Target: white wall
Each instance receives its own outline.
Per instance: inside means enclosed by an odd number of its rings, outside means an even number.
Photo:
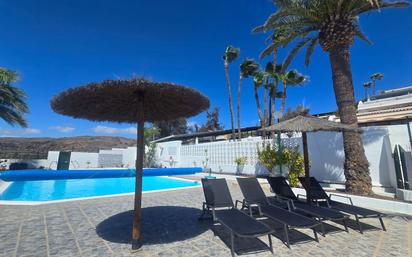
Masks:
[[[320,180],[344,183],[345,179],[343,167],[344,159],[344,154],[342,137],[342,133],[328,132],[317,132],[315,133],[308,133],[309,155],[310,153],[311,166],[310,173]],[[365,153],[370,165],[370,174],[373,186],[393,187],[396,186],[396,180],[389,133],[386,126],[368,127],[363,129],[362,137],[364,144]]]
[[[47,159],[49,163],[47,167],[46,165],[46,168],[56,170],[57,168],[58,160],[60,151],[49,151],[48,153],[48,157]]]
[[[97,153],[76,152],[71,152],[70,163],[69,169],[77,169],[94,168],[98,168],[98,160],[99,154]]]
[[[175,167],[204,167],[211,168],[213,172],[236,173],[238,168],[234,162],[237,157],[247,157],[247,163],[244,167],[242,174],[257,175],[268,171],[259,165],[257,152],[258,148],[262,146],[263,142],[272,144],[273,140],[266,140],[262,141],[260,137],[246,138],[241,141],[226,141],[214,142],[190,145],[181,145],[181,141],[174,141],[158,144],[158,150],[160,153],[158,159],[163,166],[170,167],[170,155],[173,158]],[[282,140],[285,145],[299,145],[300,138],[283,138]]]
[[[172,142],[168,142],[157,144],[157,159],[158,163],[164,167],[192,167],[197,165],[189,165],[185,159],[184,161],[184,156],[181,156],[181,141],[170,141]],[[193,156],[193,160],[197,159],[197,156]]]
[[[123,156],[122,160],[124,167],[128,168],[131,167],[135,167],[136,155],[136,147],[129,147],[123,150]]]
[[[248,160],[242,174],[257,175],[267,171],[259,165],[257,157],[257,146],[262,144],[263,140],[259,138],[247,138],[240,141],[225,141],[188,145],[181,145],[181,141],[175,141],[162,143],[158,143],[159,159],[164,166],[170,167],[169,162],[170,155],[173,158],[175,167],[204,167],[206,158],[208,158],[208,166],[213,172],[236,173],[236,165],[234,161],[237,157],[246,156]],[[370,165],[370,174],[373,186],[378,187],[392,188],[396,186],[396,178],[393,158],[392,154],[395,144],[399,144],[403,146],[406,151],[410,149],[408,133],[406,125],[391,125],[389,126],[376,126],[363,128],[362,138],[364,143],[365,153]],[[308,142],[311,165],[310,172],[320,180],[338,183],[345,183],[345,178],[343,170],[344,156],[342,137],[342,133],[330,132],[318,132],[314,133],[308,133]],[[294,145],[299,145],[301,149],[301,137],[286,138],[285,136],[282,140],[283,144]],[[274,142],[271,140],[264,140],[267,142]],[[173,154],[169,153],[170,150]]]

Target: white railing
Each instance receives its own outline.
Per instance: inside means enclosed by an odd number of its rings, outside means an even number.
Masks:
[[[180,148],[178,152],[180,152],[179,156],[173,156],[173,159],[177,161],[179,167],[191,167],[195,166],[200,167],[206,167],[211,168],[213,172],[236,173],[237,171],[237,167],[235,163],[235,159],[241,157],[246,157],[247,161],[243,169],[245,174],[256,174],[257,171],[263,168],[258,166],[258,148],[262,148],[262,144],[270,144],[277,143],[272,139],[261,139],[259,136],[254,138],[247,138],[240,141],[226,141],[214,142],[190,145],[179,145]],[[282,138],[282,144],[286,146],[295,146],[300,145],[301,140],[300,137],[287,138]],[[170,158],[167,154],[163,156],[164,160],[160,159],[161,163],[167,163]],[[168,145],[160,145],[160,147],[168,149],[168,148],[177,147],[169,142]]]

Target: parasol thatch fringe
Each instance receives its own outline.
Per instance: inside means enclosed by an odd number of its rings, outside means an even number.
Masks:
[[[144,96],[144,120],[150,122],[168,120],[174,120],[183,117],[190,117],[208,109],[210,104],[209,99],[196,90],[191,88],[165,82],[161,83],[155,82],[141,78],[134,78],[127,80],[108,80],[98,83],[91,83],[84,86],[69,89],[55,96],[51,101],[51,108],[57,113],[77,118],[82,118],[94,121],[104,121],[117,122],[136,123],[138,119],[137,115],[138,111],[137,96],[138,92],[143,92]]]
[[[281,122],[265,128],[261,129],[261,131],[272,132],[306,132],[327,131],[345,131],[360,132],[359,128],[356,126],[344,124],[315,117],[311,116],[297,116],[295,117]]]

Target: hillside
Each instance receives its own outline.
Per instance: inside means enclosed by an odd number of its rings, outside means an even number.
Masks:
[[[47,158],[48,151],[70,151],[93,152],[97,152],[101,149],[121,148],[125,148],[129,146],[136,146],[136,141],[132,139],[121,137],[99,136],[81,136],[79,137],[49,138],[0,138],[0,159],[40,159]]]

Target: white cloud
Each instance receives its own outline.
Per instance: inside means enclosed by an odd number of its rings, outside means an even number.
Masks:
[[[74,131],[75,129],[74,127],[64,126],[53,126],[48,129],[59,131],[57,132],[65,133],[69,133]]]
[[[42,130],[34,128],[16,129],[17,130],[6,129],[0,128],[0,137],[19,137],[29,135],[40,134]]]
[[[104,126],[100,126],[100,125],[93,128],[93,132],[100,134],[133,134],[135,135],[137,133],[137,129],[135,127],[121,128],[110,127]]]
[[[22,134],[37,134],[41,133],[41,130],[40,129],[32,128],[27,128],[22,130]]]

